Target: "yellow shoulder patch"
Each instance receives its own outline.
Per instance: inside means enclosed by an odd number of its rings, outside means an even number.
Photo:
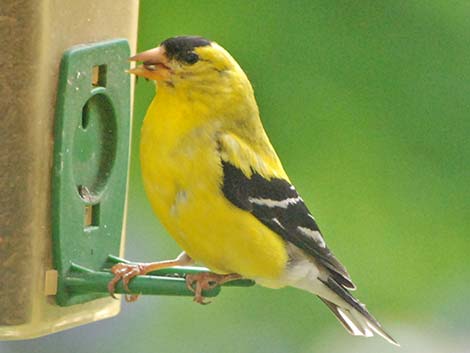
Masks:
[[[241,170],[247,177],[251,177],[253,170],[268,180],[274,177],[287,179],[287,176],[281,165],[277,156],[272,157],[272,154],[267,155],[255,152],[249,145],[236,135],[228,133],[221,134],[218,139],[219,143],[220,153],[222,160],[230,163]]]

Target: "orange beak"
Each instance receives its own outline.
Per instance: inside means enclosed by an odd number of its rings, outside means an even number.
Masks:
[[[128,69],[128,74],[129,73],[149,79],[157,81],[165,81],[170,79],[171,71],[169,65],[169,61],[166,55],[165,50],[163,47],[160,46],[155,48],[139,53],[129,58],[129,61],[136,61],[143,62],[143,64],[129,70]]]

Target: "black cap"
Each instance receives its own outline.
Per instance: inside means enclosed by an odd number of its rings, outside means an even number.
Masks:
[[[193,52],[194,48],[199,47],[211,45],[211,41],[199,36],[178,36],[167,39],[160,44],[165,47],[166,54],[169,59],[174,59],[188,63],[192,64],[198,61],[198,57]]]

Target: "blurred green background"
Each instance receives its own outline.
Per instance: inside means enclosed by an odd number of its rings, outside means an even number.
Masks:
[[[145,1],[141,2],[139,50],[151,48],[168,37],[184,34],[197,34],[218,41],[239,61],[253,83],[265,127],[291,178],[317,218],[330,247],[348,268],[359,289],[356,294],[402,345],[400,352],[468,352],[470,348],[470,269],[468,255],[470,251],[470,99],[470,1],[179,1]],[[118,317],[31,341],[0,343],[0,352],[140,352],[225,352],[390,352],[399,350],[379,338],[367,339],[350,337],[315,296],[292,289],[272,290],[256,287],[248,289],[227,289],[208,306],[195,305],[189,298],[146,297],[131,305],[124,304],[122,313]],[[139,80],[136,91],[126,256],[130,260],[149,261],[173,257],[181,251],[155,218],[144,195],[139,168],[138,149],[141,123],[155,90],[152,83]]]

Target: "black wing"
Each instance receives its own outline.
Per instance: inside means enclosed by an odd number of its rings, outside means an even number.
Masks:
[[[242,171],[230,163],[222,160],[223,176],[222,190],[226,198],[236,206],[251,213],[260,221],[287,241],[302,249],[308,254],[314,257],[317,261],[330,270],[332,276],[340,283],[351,290],[355,288],[346,269],[334,256],[326,245],[319,228],[311,214],[293,186],[287,180],[276,178],[266,179],[254,171],[249,179]]]

